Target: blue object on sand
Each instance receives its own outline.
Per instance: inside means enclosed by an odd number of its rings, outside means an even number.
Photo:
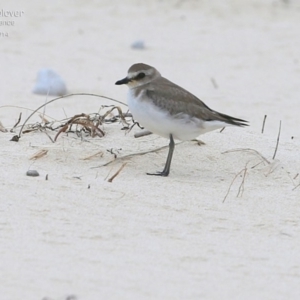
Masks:
[[[38,71],[36,84],[33,90],[33,93],[37,94],[48,95],[52,95],[59,96],[64,95],[68,92],[67,91],[65,83],[61,77],[54,70],[45,68]]]

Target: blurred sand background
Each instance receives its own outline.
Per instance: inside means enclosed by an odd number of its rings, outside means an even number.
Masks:
[[[9,141],[15,133],[0,133],[1,152],[0,161],[0,298],[5,300],[26,299],[76,299],[80,300],[115,299],[300,299],[300,174],[300,79],[300,2],[296,0],[139,1],[11,1],[0,9],[24,11],[22,17],[8,18],[0,17],[0,21],[14,20],[13,26],[0,25],[0,121],[9,131],[23,112],[21,124],[31,111],[52,97],[32,94],[38,70],[45,67],[54,69],[64,78],[70,93],[83,92],[104,95],[126,103],[127,88],[114,85],[115,81],[124,77],[132,63],[142,62],[155,66],[164,76],[195,94],[213,109],[249,121],[251,126],[245,129],[228,128],[222,133],[217,131],[198,137],[207,144],[200,146],[193,142],[180,143],[176,148],[170,176],[166,178],[148,177],[145,172],[162,170],[168,149],[114,162],[110,166],[95,168],[113,159],[107,149],[114,149],[119,157],[150,150],[167,145],[168,141],[155,135],[134,139],[135,129],[126,135],[119,124],[105,126],[106,137],[84,139],[63,133],[54,145],[45,134],[36,132],[23,135],[18,143]],[[78,96],[58,101],[46,107],[46,114],[57,120],[77,114],[97,112],[102,104],[114,104],[104,99]],[[128,163],[111,184],[106,179],[117,171],[124,161]],[[48,150],[47,155],[33,162],[30,157],[40,150]],[[143,39],[146,49],[131,49],[131,43]],[[273,158],[280,120],[282,125],[276,159]],[[27,169],[38,169],[40,177],[26,177]],[[101,150],[104,156],[83,160]],[[264,116],[267,115],[264,134],[260,133]],[[254,150],[223,153],[240,148]],[[244,179],[244,191],[236,197]],[[30,122],[40,120],[36,114]]]

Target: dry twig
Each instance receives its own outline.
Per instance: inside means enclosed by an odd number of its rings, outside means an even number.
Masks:
[[[237,173],[231,182],[231,183],[224,198],[222,202],[224,203],[228,195],[233,184],[236,179],[244,170],[243,168],[242,170]]]
[[[119,169],[113,176],[108,179],[108,182],[112,182],[116,176],[120,175],[119,174],[123,169],[126,165],[127,163],[126,162],[122,164],[122,165]]]
[[[56,141],[58,137],[62,132],[66,132],[69,128],[69,132],[73,124],[75,124],[80,125],[90,133],[92,137],[95,137],[95,135],[99,135],[97,136],[102,137],[105,135],[103,131],[97,126],[99,126],[101,122],[97,120],[95,125],[93,121],[93,120],[90,119],[90,116],[82,113],[83,114],[80,114],[76,115],[69,120],[63,126],[56,135],[54,139],[54,141]]]
[[[222,202],[224,203],[228,196],[230,191],[233,184],[237,178],[237,177],[243,173],[243,178],[238,190],[237,196],[235,197],[242,197],[244,191],[244,187],[245,179],[247,171],[247,166],[249,162],[248,161],[244,168],[237,173],[231,182],[231,183],[224,198]]]
[[[150,153],[157,152],[164,149],[169,147],[169,145],[166,145],[152,150],[136,153],[131,154],[120,157],[116,157],[112,160],[102,165],[94,167],[92,167],[92,169],[99,168],[110,165],[111,164],[114,162],[118,161],[122,161],[122,160],[130,158],[135,156],[144,155]],[[176,144],[177,145],[183,143],[183,141]]]
[[[103,121],[108,115],[109,115],[113,112],[112,111],[116,109],[118,111],[119,115],[119,116],[124,124],[129,125],[129,124],[125,119],[124,115],[120,107],[116,106],[114,106],[101,117]],[[113,121],[114,120],[116,120],[114,115]]]
[[[3,132],[7,132],[8,131],[3,125],[1,121],[0,122],[0,131]]]
[[[299,184],[295,186],[292,190],[293,191],[300,186],[300,182]]]
[[[279,143],[280,136],[281,130],[281,121],[280,119],[279,130],[277,139],[275,151],[273,157],[273,161],[275,159]]]
[[[231,150],[229,150],[221,153],[224,154],[225,154],[233,152],[243,151],[248,152],[252,152],[260,157],[262,160],[268,164],[270,164],[270,161],[267,159],[260,153],[256,150],[255,149],[247,148],[240,148]]]
[[[44,114],[42,115],[41,113],[39,116],[44,123],[47,124],[51,122],[46,118]]]
[[[206,143],[201,140],[195,139],[192,140],[192,141],[197,143],[198,146],[206,145]]]
[[[10,132],[14,132],[13,131],[17,126],[20,122],[21,121],[22,113],[22,111],[19,115],[19,117],[16,123],[10,131]]]
[[[236,197],[240,197],[238,196],[242,197],[244,190],[244,185],[247,171],[247,167],[248,163],[249,163],[248,161],[247,164],[246,164],[244,169],[243,170],[244,172],[242,181],[240,186]]]
[[[87,157],[86,157],[81,160],[89,160],[97,156],[103,157],[103,154],[105,154],[101,151],[100,151],[96,153]]]
[[[45,156],[46,154],[47,156],[48,150],[42,150],[44,149],[40,150],[37,152],[31,157],[30,156],[30,160],[36,160],[41,158]]]
[[[262,135],[264,133],[264,129],[267,116],[268,115],[265,115],[263,120],[262,129],[262,133],[261,131]]]
[[[147,130],[142,130],[144,131],[141,131],[137,133],[134,134],[135,139],[136,138],[139,138],[145,136],[150,135],[153,133]]]

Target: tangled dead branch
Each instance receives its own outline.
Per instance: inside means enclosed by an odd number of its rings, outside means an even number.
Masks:
[[[97,136],[101,138],[105,135],[105,133],[102,127],[103,124],[110,124],[118,122],[122,123],[123,127],[122,130],[128,130],[132,128],[134,124],[131,114],[123,113],[121,107],[113,105],[102,105],[98,113],[87,114],[83,113],[74,115],[73,117],[64,119],[59,121],[48,121],[43,115],[39,115],[42,121],[31,124],[27,124],[25,128],[23,123],[20,133],[26,134],[30,132],[41,131],[47,134],[51,141],[54,143],[63,132],[68,133],[74,133],[81,137],[83,133],[84,134],[93,138]],[[57,132],[54,139],[48,134],[49,131],[53,131]],[[12,140],[18,141],[18,136],[14,136]],[[20,121],[19,117],[18,123],[12,128],[15,129]],[[115,110],[117,114],[114,113]]]
[[[48,105],[58,100],[59,100],[70,97],[77,96],[87,96],[103,98],[118,103],[122,105],[127,106],[126,104],[112,98],[100,95],[87,93],[78,93],[76,94],[70,94],[61,96],[48,101],[40,106],[31,113],[24,122],[20,129],[19,133],[20,134],[15,136],[10,140],[18,142],[21,137],[22,133],[24,133],[23,129],[24,129],[25,125],[31,129],[28,130],[33,131],[37,129],[41,129],[42,124],[38,123],[35,127],[38,127],[36,128],[35,128],[29,125],[27,125],[27,123],[32,116]],[[116,106],[115,106],[106,114],[110,114],[114,109],[120,110],[121,109]],[[121,114],[119,114],[119,115],[121,119],[125,119],[125,115]],[[59,126],[60,127],[64,127],[65,125],[66,124]],[[13,127],[15,128],[19,122],[18,120],[18,123]],[[44,122],[46,123],[44,125],[48,125],[48,122]],[[43,117],[40,118],[44,119]],[[46,126],[42,126],[45,127],[47,127]],[[106,115],[104,118],[105,119]],[[25,132],[26,134],[26,129]]]

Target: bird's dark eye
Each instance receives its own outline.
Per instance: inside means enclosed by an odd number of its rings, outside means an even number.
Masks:
[[[145,77],[145,73],[142,72],[138,74],[135,79],[138,80],[139,80]]]

